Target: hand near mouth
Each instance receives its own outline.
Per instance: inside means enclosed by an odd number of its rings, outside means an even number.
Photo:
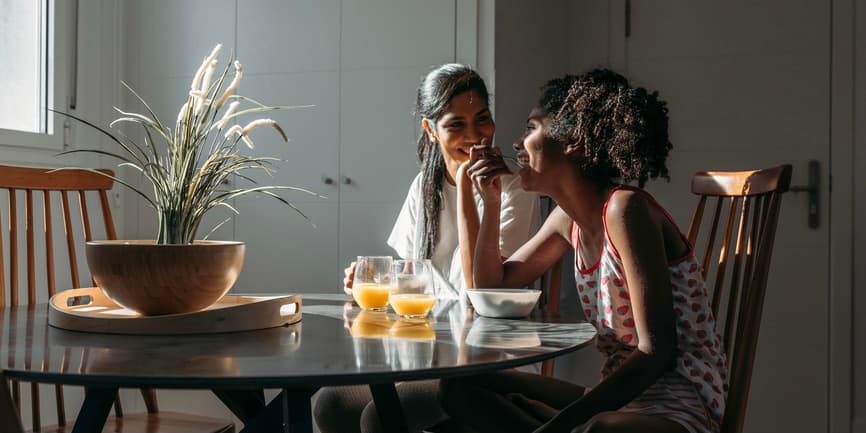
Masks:
[[[501,177],[505,175],[509,175],[513,174],[504,159],[500,149],[494,147],[488,144],[487,139],[483,139],[480,145],[475,145],[470,148],[470,157],[466,171],[476,189],[482,195],[482,200],[486,203],[499,200],[502,188],[501,183]]]

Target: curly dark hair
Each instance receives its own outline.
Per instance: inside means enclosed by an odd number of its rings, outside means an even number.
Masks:
[[[538,106],[552,121],[547,137],[560,142],[580,142],[583,146],[580,160],[581,168],[589,178],[602,182],[609,182],[618,179],[626,183],[636,181],[642,188],[647,180],[659,177],[669,180],[668,171],[665,161],[672,146],[668,136],[668,111],[665,102],[659,98],[657,92],[648,92],[645,88],[631,86],[625,77],[607,69],[596,69],[579,76],[569,75],[548,81],[542,88],[542,93]]]

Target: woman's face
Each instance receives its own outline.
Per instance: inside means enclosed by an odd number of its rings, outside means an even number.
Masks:
[[[514,143],[514,147],[517,152],[517,158],[522,167],[519,172],[523,189],[530,191],[542,191],[543,174],[556,162],[557,158],[562,156],[562,146],[548,137],[547,132],[550,127],[550,118],[540,109],[535,107],[530,114],[526,124],[526,128],[523,135]]]
[[[495,131],[495,125],[487,103],[476,91],[468,91],[453,96],[446,110],[434,125],[424,118],[424,127],[429,136],[438,143],[444,158],[448,172],[449,181],[453,183],[458,168],[461,163],[468,160],[471,146],[481,143],[486,138],[491,145]]]

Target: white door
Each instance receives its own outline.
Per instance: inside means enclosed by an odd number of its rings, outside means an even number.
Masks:
[[[669,0],[649,2],[631,1],[631,31],[615,61],[635,83],[656,89],[668,103],[670,114],[670,137],[675,149],[669,159],[672,183],[654,182],[649,188],[685,227],[696,201],[686,196],[691,174],[702,169],[748,169],[788,163],[793,164],[793,184],[806,184],[808,160],[817,160],[824,169],[821,178],[821,226],[815,230],[807,226],[807,194],[785,194],[770,273],[745,425],[745,431],[814,432],[828,429],[828,381],[829,235],[828,200],[830,116],[830,1],[791,2],[783,0],[755,2],[686,2]]]
[[[269,117],[279,121],[291,141],[284,143],[274,131],[256,131],[256,153],[281,159],[272,178],[260,172],[255,178],[262,184],[283,185],[308,189],[326,197],[322,198],[291,191],[278,192],[307,215],[309,221],[281,203],[265,197],[250,197],[237,199],[238,216],[235,225],[235,239],[247,243],[244,268],[233,291],[280,293],[310,291],[335,291],[334,283],[340,281],[337,259],[339,232],[337,226],[340,196],[335,180],[338,176],[340,51],[340,0],[256,0],[244,3],[237,8],[237,55],[244,65],[244,78],[239,92],[269,105],[313,105],[313,107],[262,113],[261,117]]]
[[[380,0],[360,2],[343,1],[343,14],[341,58],[342,67],[340,127],[340,262],[342,267],[359,255],[395,254],[385,242],[396,219],[412,180],[419,171],[416,150],[419,122],[413,114],[417,88],[424,76],[435,66],[455,60],[455,2],[415,0]]]
[[[285,159],[274,178],[261,180],[310,189],[328,197],[324,200],[295,193],[283,194],[310,216],[310,223],[278,203],[258,198],[237,201],[240,214],[235,224],[235,239],[248,243],[245,267],[235,287],[237,291],[290,292],[340,292],[343,269],[355,255],[393,254],[385,242],[417,168],[415,150],[418,123],[413,114],[415,91],[422,77],[435,65],[455,60],[455,3],[416,0],[306,1],[258,0],[238,8],[238,54],[247,68],[241,92],[270,104],[312,104],[316,107],[272,113],[272,117],[282,124],[292,141],[287,145],[265,132],[256,139],[256,151]]]

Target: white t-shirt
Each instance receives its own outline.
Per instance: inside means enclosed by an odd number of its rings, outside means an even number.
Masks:
[[[439,239],[433,250],[432,262],[439,275],[435,277],[438,298],[465,298],[465,287],[459,246],[457,218],[457,188],[443,179],[443,197],[439,228]],[[501,255],[508,257],[533,236],[540,226],[540,209],[539,197],[536,193],[524,191],[520,185],[519,176],[504,176],[502,180],[500,243]],[[405,201],[387,242],[401,258],[414,258],[421,255],[419,250],[423,237],[423,207],[422,176],[420,172],[413,181],[411,185]],[[480,196],[476,191],[475,202],[480,216],[483,209],[483,203]]]

